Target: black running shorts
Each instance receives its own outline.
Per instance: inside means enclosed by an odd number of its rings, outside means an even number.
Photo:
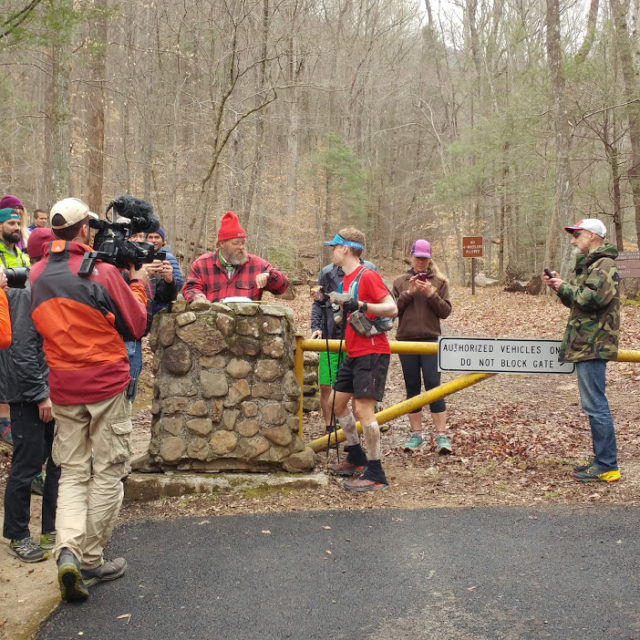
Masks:
[[[373,398],[378,401],[382,401],[384,393],[388,368],[391,355],[374,353],[353,358],[347,357],[340,366],[334,386],[334,390],[345,393],[353,394],[355,398]]]

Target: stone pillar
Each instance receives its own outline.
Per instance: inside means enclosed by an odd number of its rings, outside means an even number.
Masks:
[[[251,471],[285,470],[292,472],[309,470],[315,465],[315,454],[298,436],[298,410],[300,399],[300,389],[293,371],[295,336],[293,313],[289,308],[276,304],[195,302],[188,306],[183,300],[173,304],[172,312],[162,312],[155,317],[149,342],[154,353],[153,367],[155,375],[149,455],[154,464],[162,470],[220,471],[224,470]]]

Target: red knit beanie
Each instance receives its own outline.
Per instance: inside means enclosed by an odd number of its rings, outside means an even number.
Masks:
[[[50,228],[42,228],[36,227],[29,236],[27,247],[28,254],[30,259],[42,257],[44,248],[48,243],[57,240],[53,232]]]
[[[234,211],[228,211],[223,215],[218,233],[218,242],[229,240],[235,238],[245,238],[247,234],[241,226],[238,218]]]

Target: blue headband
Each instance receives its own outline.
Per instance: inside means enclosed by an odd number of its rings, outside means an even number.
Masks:
[[[364,245],[358,242],[352,241],[347,240],[343,238],[337,233],[331,241],[325,241],[324,244],[330,246],[342,245],[357,250],[364,250]]]

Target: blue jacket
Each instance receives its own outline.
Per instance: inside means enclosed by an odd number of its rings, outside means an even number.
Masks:
[[[168,245],[164,245],[161,250],[165,251],[166,258],[172,266],[174,282],[168,285],[161,277],[154,278],[155,282],[149,282],[153,293],[151,297],[153,299],[151,312],[153,316],[160,311],[167,308],[169,303],[174,301],[183,286],[184,280],[176,257],[172,254]]]
[[[171,251],[169,245],[165,245],[161,248],[166,252],[166,259],[171,263],[173,271],[174,279],[179,291],[183,288],[184,281],[183,276],[176,258]]]

